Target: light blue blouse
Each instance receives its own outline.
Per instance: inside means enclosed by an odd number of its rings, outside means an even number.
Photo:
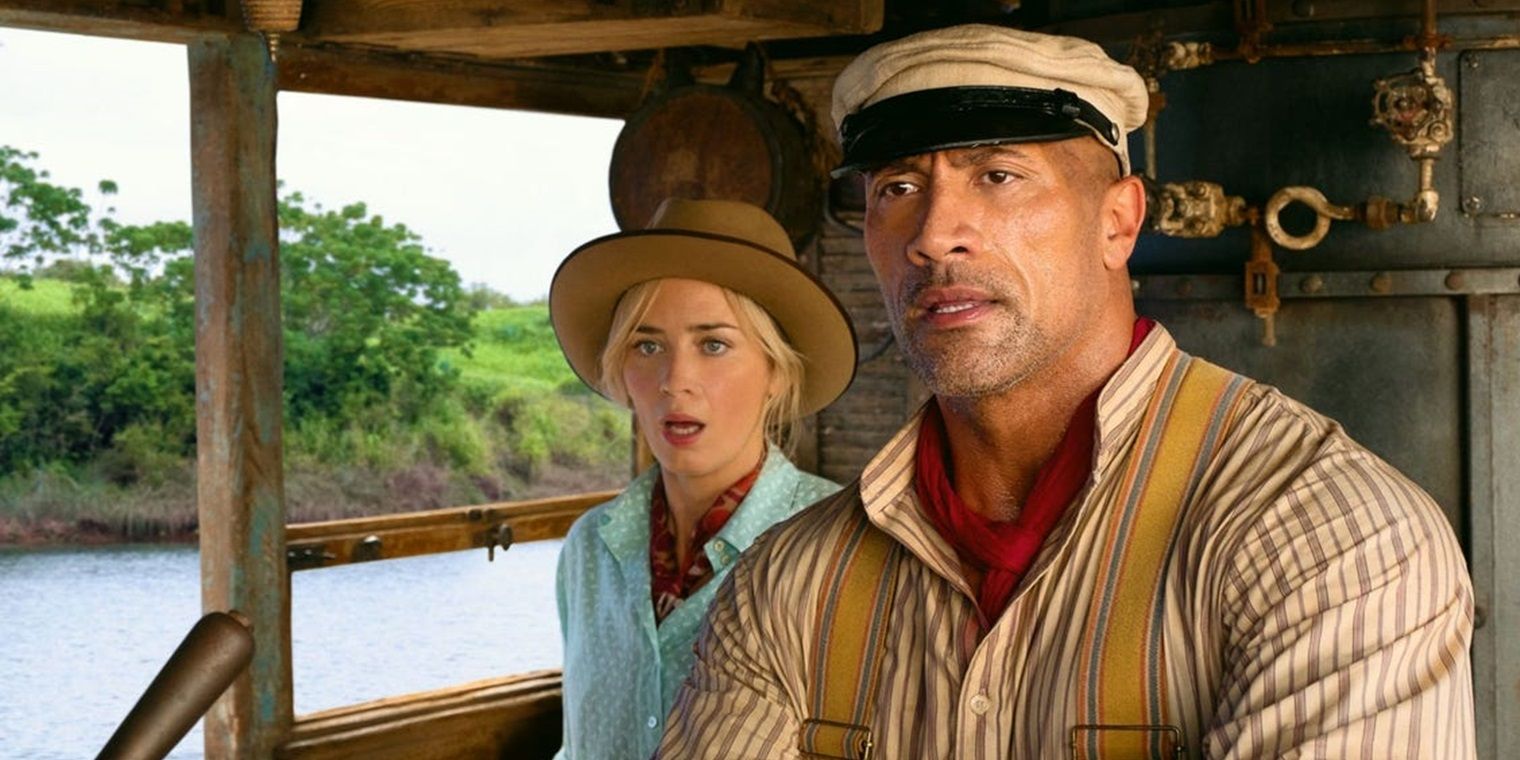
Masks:
[[[571,527],[558,560],[557,597],[564,648],[564,745],[557,757],[562,760],[646,760],[654,753],[677,691],[694,662],[693,642],[715,591],[741,553],[767,528],[839,489],[838,484],[798,470],[777,448],[771,448],[755,485],[721,530],[703,546],[715,576],[656,626],[651,598],[649,509],[657,465],[641,474],[618,497],[587,512]]]

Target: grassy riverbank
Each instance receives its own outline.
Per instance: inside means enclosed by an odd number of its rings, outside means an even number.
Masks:
[[[407,511],[617,487],[626,480],[629,445],[628,414],[585,389],[565,364],[552,338],[546,307],[540,304],[485,309],[474,313],[470,347],[442,351],[439,365],[456,379],[409,422],[382,405],[287,417],[285,432],[287,509],[292,522]],[[189,539],[195,528],[193,448],[173,444],[171,431],[140,423],[124,429],[99,450],[83,456],[31,463],[0,474],[0,544]],[[31,377],[49,376],[48,356],[65,356],[84,328],[72,283],[39,277],[29,291],[0,276],[0,338],[10,350],[39,356],[27,373],[0,374],[0,390]],[[167,385],[152,392],[182,394],[175,403],[192,404],[188,389]]]

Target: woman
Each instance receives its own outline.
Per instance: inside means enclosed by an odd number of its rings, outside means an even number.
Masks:
[[[569,531],[560,559],[557,588],[564,647],[564,759],[648,758],[655,749],[677,689],[692,665],[694,639],[715,588],[744,549],[769,526],[838,489],[836,484],[796,470],[779,447],[794,420],[824,407],[846,389],[855,371],[855,340],[849,319],[833,295],[798,264],[787,234],[765,211],[742,202],[667,200],[645,229],[596,239],[571,253],[555,275],[548,300],[555,333],[571,366],[588,385],[634,411],[637,429],[657,462],[614,499],[584,514]]]

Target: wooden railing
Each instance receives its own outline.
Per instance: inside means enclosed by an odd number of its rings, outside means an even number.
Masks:
[[[274,753],[281,760],[336,760],[340,758],[363,758],[367,760],[415,760],[419,758],[448,758],[452,760],[511,758],[548,760],[559,747],[561,738],[561,693],[559,671],[539,671],[391,698],[304,715],[297,718],[291,735]]]
[[[589,509],[616,496],[617,490],[525,501],[497,503],[402,514],[287,525],[286,532],[287,563],[291,571],[471,549],[506,547],[517,542],[551,539],[564,536],[575,519]]]

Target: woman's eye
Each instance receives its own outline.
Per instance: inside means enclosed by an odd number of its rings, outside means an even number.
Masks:
[[[729,344],[717,339],[705,339],[701,345],[705,354],[712,355],[719,355],[725,353],[729,348]]]
[[[655,342],[650,340],[641,340],[634,343],[633,347],[634,351],[643,356],[649,356],[658,353],[660,349],[659,345]]]

